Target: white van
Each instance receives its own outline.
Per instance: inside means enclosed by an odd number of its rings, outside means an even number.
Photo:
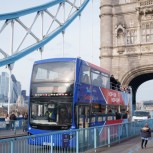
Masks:
[[[137,121],[146,120],[150,118],[150,113],[146,111],[140,110],[136,110],[134,113],[133,118],[132,116],[132,121]]]

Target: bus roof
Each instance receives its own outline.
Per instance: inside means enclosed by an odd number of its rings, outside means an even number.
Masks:
[[[51,62],[64,61],[74,61],[79,60],[83,62],[85,64],[89,66],[94,69],[98,70],[105,73],[109,74],[111,73],[107,70],[103,68],[101,68],[101,67],[86,61],[80,58],[51,58],[49,59],[39,60],[34,62],[34,64],[39,64]]]
[[[89,65],[91,67],[100,71],[104,72],[108,74],[109,74],[111,73],[107,70],[98,66],[91,63],[87,62]]]
[[[51,62],[64,61],[72,61],[73,60],[74,61],[78,59],[76,58],[48,58],[50,59],[46,59],[35,61],[34,64],[39,64]]]

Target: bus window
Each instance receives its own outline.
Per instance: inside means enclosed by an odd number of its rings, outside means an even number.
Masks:
[[[102,114],[106,114],[106,105],[103,105],[102,104],[101,109]]]
[[[64,104],[60,103],[56,104],[51,102],[44,102],[40,103],[32,102],[31,105],[31,122],[29,123],[33,124],[35,123],[40,124],[44,124],[47,126],[45,127],[52,125],[66,125],[71,125],[72,121],[72,105],[70,104]]]
[[[101,86],[98,81],[98,77],[100,74],[100,72],[93,69],[92,69],[91,73],[92,79],[91,78],[92,82],[92,85],[95,86]]]
[[[83,83],[89,84],[89,78],[88,74],[85,74],[83,77]]]
[[[108,74],[103,73],[101,74],[102,76],[102,87],[107,88],[109,89],[110,87],[110,78]]]
[[[115,108],[111,105],[107,105],[107,113],[106,111],[107,115],[107,120],[113,120],[115,118],[113,118],[115,115],[116,110],[113,109]]]
[[[90,84],[90,68],[88,66],[82,65],[80,76],[81,83]]]
[[[120,113],[119,112],[119,106],[111,105],[107,105],[107,120],[112,120],[119,119],[121,117],[120,114],[119,115],[116,113]],[[120,117],[119,118],[119,116],[120,116]]]
[[[108,105],[107,108],[107,113],[110,114],[110,113],[115,114],[115,112],[119,111],[119,106],[112,105]]]
[[[94,114],[101,113],[101,105],[99,104],[92,104],[92,113]]]
[[[34,82],[51,81],[63,81],[65,82],[74,81],[75,67],[75,63],[73,62],[51,62],[53,63],[49,63],[39,64],[35,65],[33,69],[32,80]]]
[[[99,74],[97,78],[97,81],[100,87],[104,86],[103,85],[103,80],[101,75]]]
[[[120,106],[120,109],[121,115],[123,119],[127,119],[127,107],[125,106]]]

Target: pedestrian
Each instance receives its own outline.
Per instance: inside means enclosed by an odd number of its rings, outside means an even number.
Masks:
[[[144,127],[143,128],[142,127],[140,131],[141,139],[141,147],[143,150],[144,146],[146,149],[146,146],[150,137],[151,137],[151,130],[149,126],[148,127],[148,123],[145,123]]]
[[[117,111],[115,112],[116,120],[121,119],[121,114]]]
[[[5,119],[6,129],[9,130],[10,126],[10,121],[9,114],[6,114]]]
[[[23,116],[23,120],[24,118],[23,123],[23,132],[26,132],[27,131],[28,121],[28,113],[25,113]]]
[[[10,116],[10,126],[11,130],[14,130],[15,128],[15,124],[16,116],[13,111],[12,114]]]

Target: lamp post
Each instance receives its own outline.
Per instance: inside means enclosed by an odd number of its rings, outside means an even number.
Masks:
[[[10,64],[8,65],[9,73],[9,86],[8,99],[8,114],[10,113],[10,109],[11,95],[12,86],[11,83],[12,85],[11,79],[12,71],[14,64]]]

